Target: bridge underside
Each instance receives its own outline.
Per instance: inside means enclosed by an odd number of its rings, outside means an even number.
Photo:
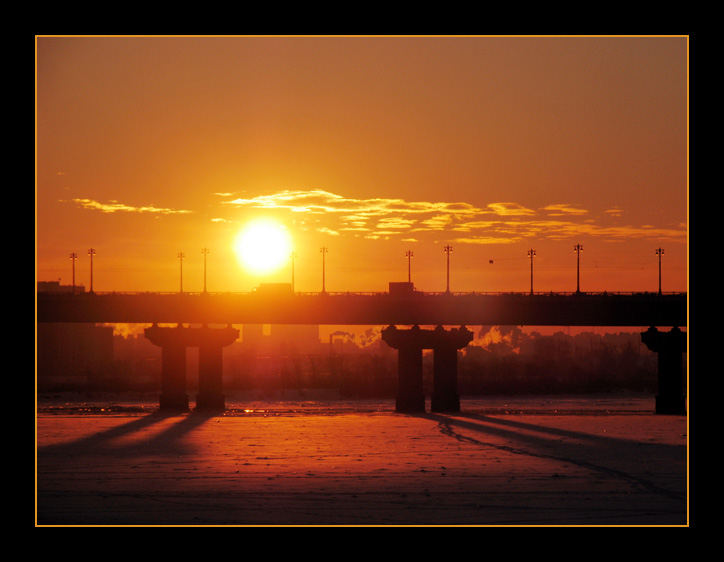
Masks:
[[[647,294],[633,295],[520,295],[421,295],[394,297],[388,294],[364,295],[293,295],[272,298],[261,295],[144,295],[77,295],[37,293],[37,322],[130,323],[154,323],[146,332],[147,338],[163,350],[161,409],[189,409],[189,400],[186,392],[185,347],[199,347],[199,389],[197,408],[223,410],[225,406],[222,385],[222,348],[236,340],[239,332],[230,324],[388,325],[382,335],[384,341],[398,351],[398,394],[396,405],[399,412],[418,412],[426,409],[422,385],[422,349],[432,349],[434,354],[434,377],[431,405],[432,411],[458,411],[457,376],[457,355],[472,339],[472,332],[464,328],[445,330],[442,326],[488,325],[549,326],[652,326],[641,339],[659,357],[659,388],[656,413],[686,414],[682,356],[687,350],[686,334],[678,329],[687,325],[688,305],[686,294],[666,295]],[[183,328],[182,323],[203,324],[203,328]],[[158,323],[178,324],[177,328],[161,328]],[[209,328],[207,324],[227,324],[227,328]],[[655,327],[674,327],[670,332],[659,332]],[[433,330],[420,329],[421,325],[439,326]],[[395,325],[414,326],[410,329],[398,329]]]

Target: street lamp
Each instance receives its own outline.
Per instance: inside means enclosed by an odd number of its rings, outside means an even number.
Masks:
[[[93,257],[96,253],[94,249],[92,248],[88,250],[88,254],[90,257],[90,293],[93,293]]]
[[[447,285],[446,292],[448,293],[450,292],[449,283],[449,265],[450,263],[449,256],[452,251],[452,247],[450,245],[446,245],[444,248],[444,252],[446,253],[447,257]]]
[[[532,296],[533,292],[533,258],[534,258],[536,254],[535,250],[531,249],[528,252],[528,256],[530,259],[530,293]]]
[[[183,293],[183,269],[182,265],[185,254],[181,252],[177,254],[177,256],[180,261],[180,292]]]
[[[75,262],[77,259],[77,255],[74,251],[70,254],[70,258],[72,262],[72,294],[75,294]]]
[[[413,252],[411,251],[407,251],[406,254],[405,254],[408,260],[408,283],[411,282],[411,259],[413,256]]]
[[[576,293],[580,293],[580,253],[583,249],[581,245],[577,244],[574,248],[574,252],[578,253],[577,254],[577,288]]]
[[[659,277],[658,279],[659,283],[659,287],[658,292],[660,296],[662,292],[661,285],[661,257],[664,253],[664,251],[661,247],[656,250],[656,255],[658,255],[658,259]]]
[[[206,293],[207,291],[206,277],[207,270],[206,266],[207,264],[207,260],[206,256],[209,254],[209,250],[207,248],[203,248],[201,251],[204,256],[204,279],[203,292]]]
[[[322,247],[319,252],[322,253],[323,263],[323,277],[322,282],[323,280],[322,289],[322,294],[326,294],[325,279],[325,258],[326,254],[328,251],[326,247]]]

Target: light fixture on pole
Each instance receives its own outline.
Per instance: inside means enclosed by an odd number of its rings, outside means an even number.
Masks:
[[[577,288],[576,293],[580,293],[580,253],[583,249],[581,245],[577,244],[574,248],[574,252],[578,253],[577,254]]]
[[[408,250],[405,254],[408,260],[408,283],[412,282],[411,281],[411,259],[413,256],[413,252]]]
[[[535,250],[531,249],[528,252],[528,256],[530,259],[530,293],[532,296],[533,292],[533,259],[536,255],[536,254]]]
[[[96,253],[96,251],[92,248],[88,250],[88,254],[90,257],[90,293],[93,293],[93,257]]]
[[[446,245],[444,248],[444,252],[446,253],[447,257],[447,281],[446,292],[448,293],[450,292],[449,281],[450,260],[449,256],[452,251],[452,247],[450,245]]]
[[[77,253],[73,252],[70,254],[70,258],[72,262],[72,294],[76,294],[75,285],[75,262],[77,259]]]
[[[662,294],[661,283],[661,257],[664,253],[664,251],[661,247],[656,250],[656,255],[658,255],[658,270],[659,275],[658,277],[659,285],[658,292],[660,296]]]

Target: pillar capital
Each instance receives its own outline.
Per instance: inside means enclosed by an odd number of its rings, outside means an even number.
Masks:
[[[687,350],[687,334],[681,331],[679,327],[674,327],[668,332],[659,331],[656,327],[652,326],[645,332],[640,333],[642,341],[650,350],[655,352],[664,351],[680,353],[685,353]]]

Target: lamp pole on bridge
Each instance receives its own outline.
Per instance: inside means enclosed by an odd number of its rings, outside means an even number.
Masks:
[[[204,256],[204,277],[203,292],[206,293],[207,291],[206,277],[207,267],[206,269],[207,260],[206,256],[209,254],[209,250],[207,248],[203,248],[201,251]]]
[[[93,293],[93,257],[96,253],[94,249],[92,248],[88,250],[88,254],[90,257],[90,293]]]
[[[320,250],[321,255],[322,253],[323,263],[323,268],[322,273],[323,271],[322,286],[322,294],[326,294],[325,277],[325,256],[327,252],[328,251],[326,247],[322,247]]]
[[[536,254],[535,250],[531,249],[528,252],[528,256],[530,259],[530,293],[532,296],[533,292],[533,258],[534,258]]]
[[[73,252],[70,254],[70,258],[72,262],[72,294],[75,294],[75,262],[77,259],[77,253]]]
[[[412,282],[411,281],[411,259],[413,256],[413,252],[408,250],[405,254],[408,260],[408,283]]]
[[[656,255],[658,255],[658,293],[660,296],[662,292],[661,283],[661,257],[664,253],[664,251],[661,247],[656,250]]]
[[[449,244],[444,247],[444,252],[446,253],[447,257],[447,281],[446,292],[448,293],[450,292],[449,281],[450,260],[449,258],[451,251],[452,253],[452,248]]]
[[[292,288],[292,293],[294,293],[294,286],[295,282],[294,271],[294,260],[297,256],[296,252],[292,251],[290,254],[292,269],[292,283],[291,290]]]
[[[180,262],[180,293],[183,293],[183,269],[182,266],[184,257],[185,259],[185,255],[183,252],[179,252],[177,256],[179,258]]]
[[[576,293],[580,293],[580,253],[583,249],[581,245],[577,244],[574,248],[574,252],[578,253],[577,254],[577,288]]]

